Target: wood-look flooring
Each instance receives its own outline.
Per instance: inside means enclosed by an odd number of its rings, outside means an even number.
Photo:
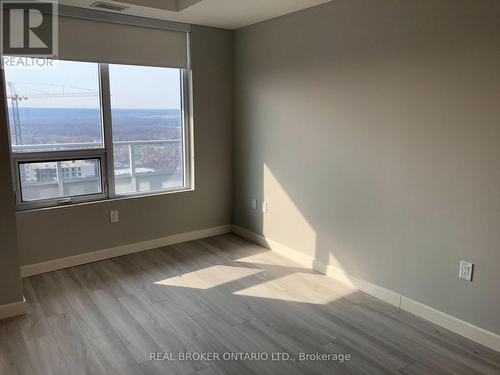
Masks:
[[[72,374],[194,374],[203,375],[226,374],[400,374],[500,374],[500,354],[303,267],[250,242],[233,235],[225,235],[148,251],[26,278],[24,282],[25,296],[29,304],[29,313],[24,316],[0,321],[0,374]],[[242,353],[290,353],[296,360],[282,361],[220,360],[160,361],[150,360],[150,353],[156,352],[173,354],[193,352]],[[299,361],[299,353],[317,353],[350,354],[350,361]]]

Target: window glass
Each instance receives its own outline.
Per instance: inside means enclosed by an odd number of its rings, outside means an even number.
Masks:
[[[184,186],[184,170],[181,95],[181,69],[117,65],[109,65],[112,125],[113,133],[115,190],[117,194],[126,194],[138,192],[149,192],[176,188]]]
[[[81,159],[79,160],[47,161],[48,162],[25,162],[19,163],[19,174],[21,189],[21,196],[23,202],[35,201],[40,200],[98,194],[102,193],[101,172],[100,159]]]
[[[99,92],[99,73],[98,64],[92,63],[61,61],[53,61],[51,66],[5,66],[5,79],[11,141],[13,152],[36,152],[60,150],[103,148],[103,142]]]
[[[110,198],[117,196],[185,189],[190,183],[186,170],[186,140],[182,94],[188,89],[182,69],[63,61],[53,61],[49,64],[39,65],[29,64],[5,65],[5,91],[8,110],[8,123],[12,152],[11,156],[15,179],[16,198],[20,209],[56,205],[76,201]],[[114,164],[108,166],[109,155],[113,156]],[[114,139],[105,139],[104,134],[112,134]],[[111,107],[102,105],[109,102]]]

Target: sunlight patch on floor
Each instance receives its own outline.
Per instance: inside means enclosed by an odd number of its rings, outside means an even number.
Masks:
[[[297,268],[297,263],[292,261],[271,251],[266,251],[260,253],[242,258],[237,259],[236,261],[239,262],[253,264],[266,265],[283,267]]]
[[[347,289],[341,292],[337,291],[323,289],[320,291],[315,290],[309,283],[313,282],[318,284],[324,276],[319,274],[303,273],[295,273],[268,281],[259,284],[233,293],[237,295],[294,302],[316,304],[327,304],[352,292]]]
[[[155,284],[161,285],[191,288],[198,289],[208,289],[243,278],[262,272],[261,270],[252,268],[228,266],[226,265],[215,265],[210,267],[205,268],[174,277],[155,282]]]

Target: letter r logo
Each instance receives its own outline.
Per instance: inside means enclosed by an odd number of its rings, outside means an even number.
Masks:
[[[57,51],[57,4],[53,2],[11,1],[1,1],[2,23],[2,53],[6,55],[15,55],[41,57],[52,57],[56,55]]]

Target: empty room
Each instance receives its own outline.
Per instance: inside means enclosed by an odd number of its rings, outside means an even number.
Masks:
[[[500,375],[500,0],[1,0],[0,11],[0,375],[234,375],[317,374],[408,375]]]

